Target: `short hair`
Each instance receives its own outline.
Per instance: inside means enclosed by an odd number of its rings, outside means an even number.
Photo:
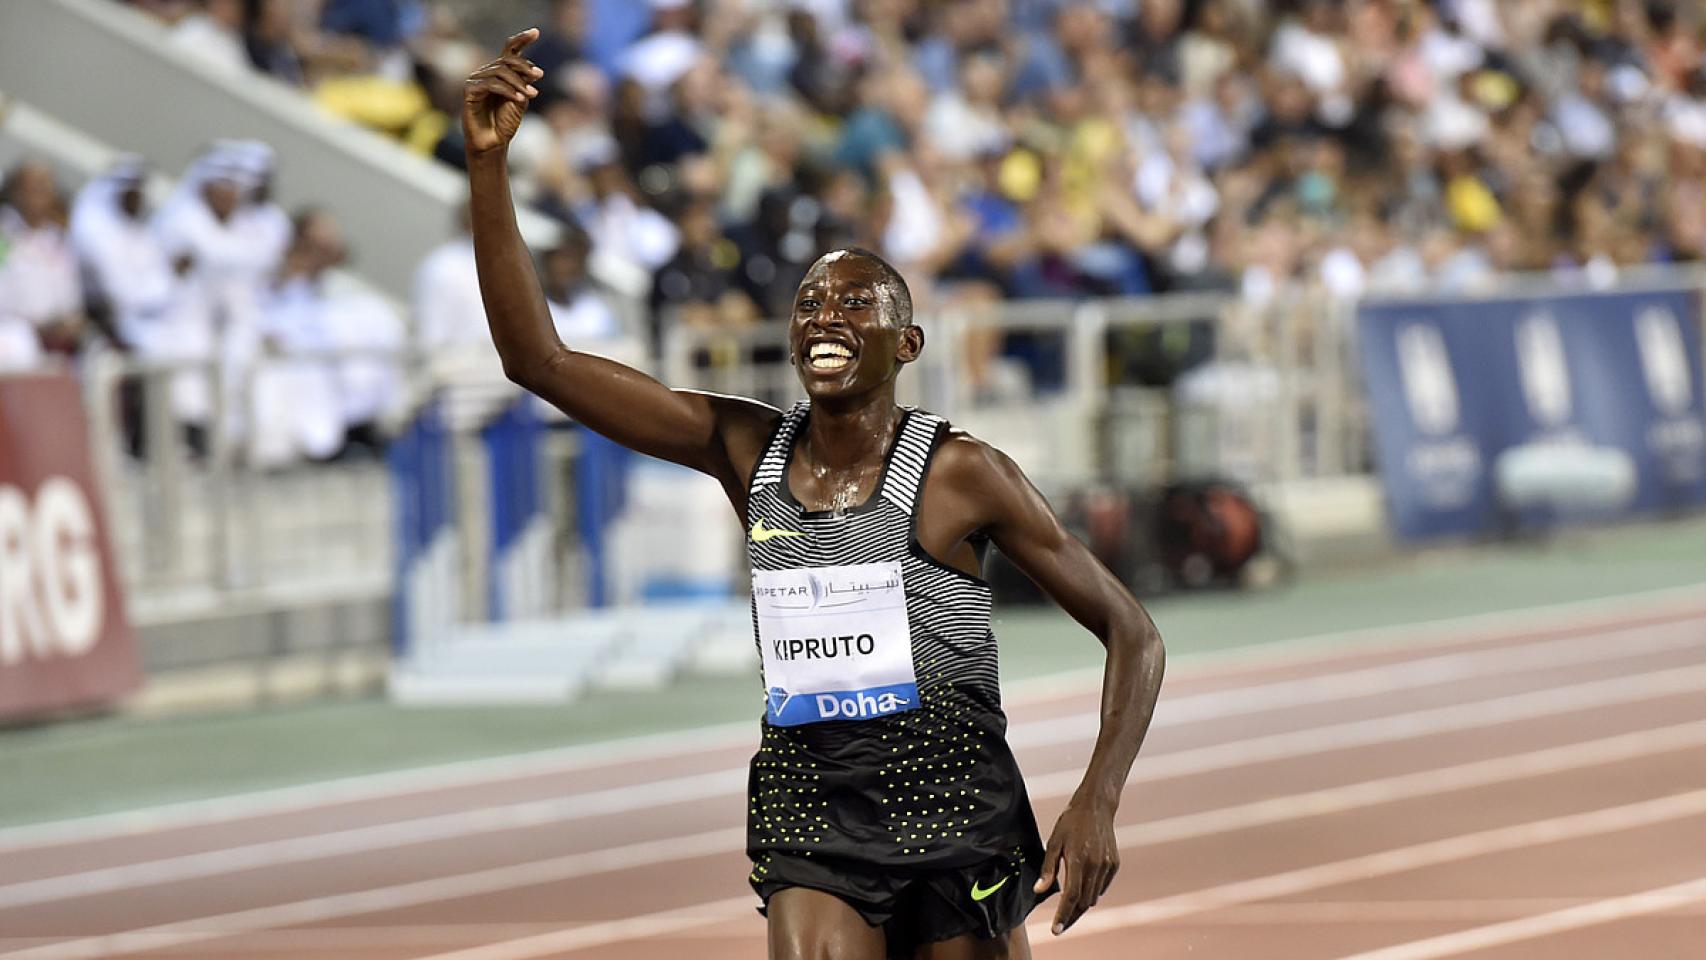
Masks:
[[[889,320],[898,328],[903,328],[913,323],[913,303],[908,285],[897,269],[880,255],[866,247],[850,246],[831,251],[825,257],[838,254],[860,258],[875,267],[879,275],[876,287],[879,303],[883,304]]]

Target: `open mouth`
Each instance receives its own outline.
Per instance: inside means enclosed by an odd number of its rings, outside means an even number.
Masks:
[[[854,357],[854,352],[848,347],[840,343],[829,341],[815,341],[808,346],[806,366],[813,371],[830,372],[840,371],[850,365]]]

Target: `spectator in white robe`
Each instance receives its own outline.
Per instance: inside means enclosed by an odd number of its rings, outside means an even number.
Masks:
[[[340,346],[325,284],[327,271],[344,261],[346,254],[340,228],[328,213],[311,209],[297,214],[292,243],[278,276],[266,293],[260,326],[260,356],[255,365],[249,393],[254,426],[248,447],[251,465],[275,468],[301,459],[332,460],[343,448],[345,421],[335,353]]]
[[[173,346],[176,359],[212,364],[217,360],[222,376],[225,428],[235,440],[245,433],[241,387],[256,351],[261,294],[269,273],[260,235],[245,231],[239,214],[258,183],[227,145],[219,143],[196,160],[154,219],[154,227],[173,262],[188,261],[186,296],[200,302],[200,307],[182,318]],[[184,385],[175,387],[183,419],[205,426],[213,416],[214,398],[207,375],[186,371]]]
[[[120,157],[106,172],[88,182],[75,198],[70,219],[70,238],[81,265],[89,302],[106,314],[107,323],[120,349],[147,358],[169,355],[180,283],[177,273],[159,237],[150,229],[144,189],[146,168],[139,156]]]
[[[400,413],[407,400],[402,364],[408,338],[403,319],[386,300],[371,294],[350,293],[328,297],[325,308],[333,342],[348,355],[336,362],[336,376],[345,433],[342,456],[378,456],[386,445],[386,423]]]
[[[417,344],[430,355],[489,353],[496,360],[481,298],[474,256],[468,207],[465,202],[458,209],[455,235],[428,253],[415,274],[413,306]]]
[[[273,198],[273,181],[276,174],[276,154],[265,142],[250,140],[222,144],[225,156],[240,173],[242,181],[252,186],[236,214],[235,231],[240,237],[251,270],[258,279],[270,278],[279,268],[292,239],[292,219]]]
[[[74,354],[84,327],[83,294],[76,261],[64,228],[63,206],[52,170],[41,163],[26,161],[15,166],[0,184],[0,370],[39,367],[50,353]]]
[[[206,303],[185,278],[191,261],[187,254],[174,262],[151,226],[144,188],[146,167],[139,157],[124,157],[81,189],[71,211],[70,236],[79,259],[92,312],[101,318],[119,350],[145,361],[166,363],[185,358],[185,344],[194,344],[207,328]],[[191,448],[204,449],[203,423],[193,415],[206,405],[206,371],[197,369],[153,380],[142,377],[127,380],[120,390],[128,451],[135,457],[146,456],[149,447],[143,413],[147,389],[168,389],[174,418],[189,426]]]

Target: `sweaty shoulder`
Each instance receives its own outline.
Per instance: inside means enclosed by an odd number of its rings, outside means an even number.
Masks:
[[[960,504],[983,525],[995,519],[1001,513],[1001,509],[1024,484],[1023,473],[1012,459],[994,446],[958,428],[950,428],[937,451],[927,481],[929,493]]]

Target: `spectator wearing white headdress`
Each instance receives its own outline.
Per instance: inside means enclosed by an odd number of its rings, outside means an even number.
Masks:
[[[257,139],[225,143],[224,148],[232,163],[241,172],[243,182],[249,186],[249,192],[236,212],[234,228],[249,259],[250,269],[259,277],[270,277],[281,265],[292,238],[291,218],[273,198],[273,183],[276,173],[276,154],[271,146]]]
[[[160,238],[150,229],[144,191],[146,168],[140,156],[125,156],[83,187],[72,206],[69,235],[81,264],[90,302],[100,307],[121,348],[146,358],[169,354],[178,304],[180,280]]]
[[[185,299],[198,305],[179,319],[172,352],[177,359],[208,364],[219,361],[227,416],[224,426],[236,436],[243,428],[239,388],[253,355],[266,262],[257,252],[257,240],[243,231],[239,214],[257,182],[226,145],[217,145],[196,160],[152,222],[171,260],[187,263]],[[174,388],[180,416],[189,423],[206,426],[212,419],[215,402],[206,374],[186,368],[184,381]]]
[[[15,166],[0,184],[0,369],[27,369],[40,365],[48,352],[74,353],[84,325],[83,296],[76,261],[63,229],[62,208],[54,175],[44,164],[28,161]]]

